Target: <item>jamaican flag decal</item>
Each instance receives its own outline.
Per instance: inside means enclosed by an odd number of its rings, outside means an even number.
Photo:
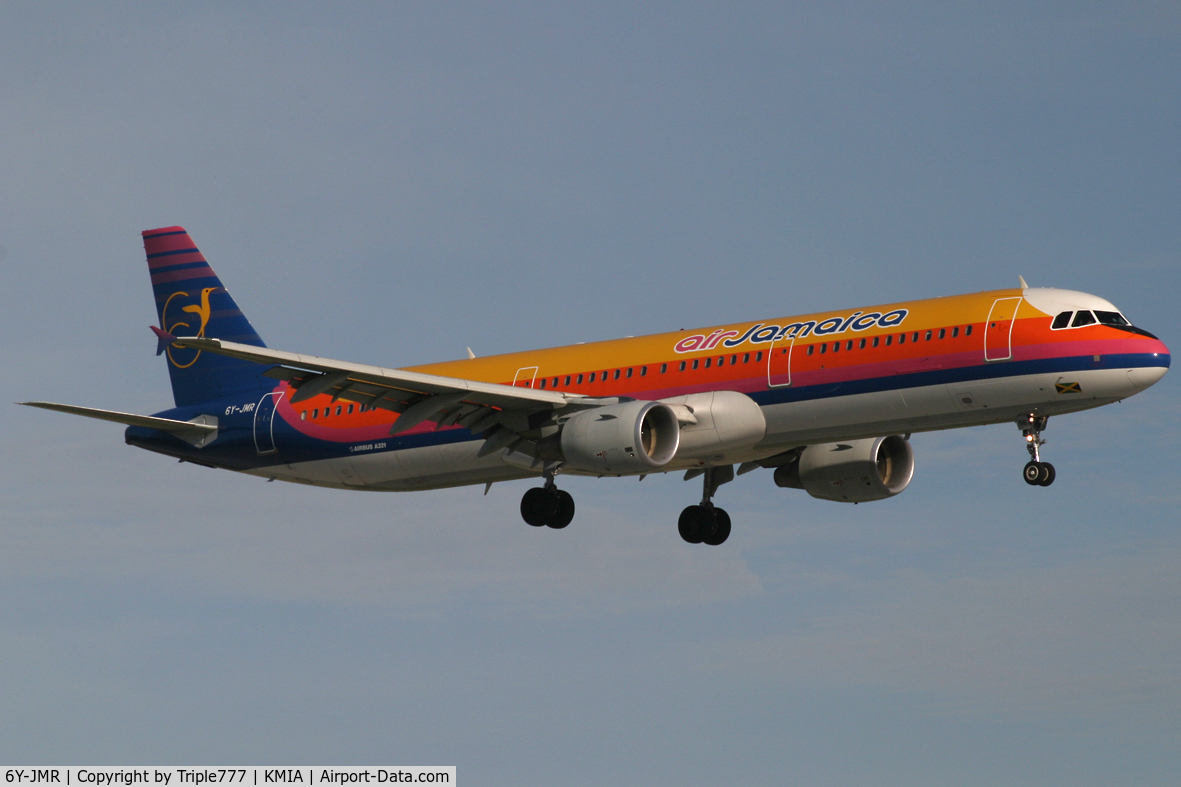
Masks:
[[[1058,394],[1081,393],[1080,383],[1076,382],[1059,382],[1055,384],[1056,390]]]

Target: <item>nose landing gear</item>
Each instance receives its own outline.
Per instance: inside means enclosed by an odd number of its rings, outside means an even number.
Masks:
[[[1026,447],[1032,459],[1025,466],[1023,470],[1023,477],[1027,484],[1038,486],[1050,486],[1055,479],[1056,475],[1054,466],[1048,462],[1041,461],[1040,452],[1040,447],[1047,442],[1041,438],[1041,433],[1047,426],[1049,416],[1030,415],[1020,417],[1017,422],[1027,443]]]
[[[712,504],[711,499],[720,485],[734,479],[733,465],[704,468],[703,498],[701,504],[690,506],[684,509],[679,517],[678,528],[681,537],[687,542],[693,544],[704,543],[711,546],[717,546],[726,541],[731,531],[731,521],[726,511]]]

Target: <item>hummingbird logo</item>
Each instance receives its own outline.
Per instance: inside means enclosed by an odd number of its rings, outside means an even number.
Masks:
[[[176,336],[178,329],[185,328],[189,330],[183,332],[186,337],[204,338],[206,329],[211,317],[210,295],[218,290],[218,286],[201,289],[198,303],[182,306],[174,322],[169,321],[169,308],[175,298],[190,298],[189,293],[181,291],[176,292],[169,296],[162,311],[162,326],[166,335]],[[178,368],[190,368],[201,354],[199,350],[185,363],[181,363],[174,355],[174,349],[179,352],[188,352],[183,348],[170,343],[166,348],[170,362]],[[198,323],[196,333],[192,332],[192,323],[186,320],[194,318],[183,318],[188,314],[192,314]]]

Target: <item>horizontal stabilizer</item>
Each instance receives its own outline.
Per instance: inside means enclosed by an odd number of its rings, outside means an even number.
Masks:
[[[198,448],[203,447],[216,439],[218,428],[216,418],[211,416],[200,416],[192,421],[182,421],[151,416],[138,415],[100,409],[45,402],[21,402],[17,404],[73,414],[127,425],[145,427],[170,433]]]
[[[169,345],[175,342],[176,337],[155,326],[149,326],[150,328],[157,337],[157,346],[156,355],[158,356],[164,353]]]

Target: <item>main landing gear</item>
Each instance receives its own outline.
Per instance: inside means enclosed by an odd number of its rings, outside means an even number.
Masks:
[[[523,497],[520,505],[522,517],[527,524],[537,527],[546,526],[555,529],[565,528],[572,520],[575,512],[575,505],[572,497],[569,493],[557,488],[552,475],[547,473],[545,486],[527,490]]]
[[[703,498],[701,504],[690,506],[684,509],[679,517],[678,526],[681,537],[690,544],[704,543],[711,546],[717,546],[726,541],[731,531],[731,520],[726,511],[712,504],[711,499],[720,485],[733,479],[734,471],[731,465],[705,468]]]
[[[1051,463],[1041,461],[1039,448],[1047,442],[1041,438],[1041,433],[1047,426],[1048,416],[1029,415],[1020,417],[1017,422],[1024,436],[1031,459],[1025,466],[1023,470],[1023,477],[1027,484],[1037,486],[1048,486],[1052,484],[1056,476],[1055,468]]]

